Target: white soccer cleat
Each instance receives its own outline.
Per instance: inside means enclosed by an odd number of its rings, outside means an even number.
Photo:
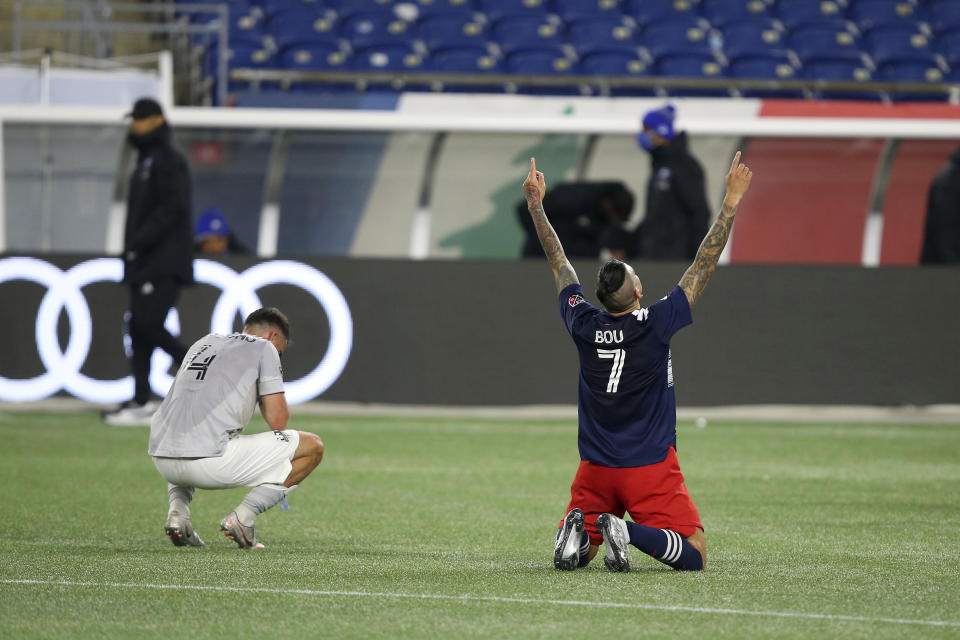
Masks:
[[[102,414],[103,420],[108,424],[115,426],[149,426],[153,415],[158,407],[157,403],[149,401],[141,405],[133,401],[129,401],[122,404],[118,409],[111,411],[107,411]]]
[[[556,570],[564,570],[571,571],[578,568],[580,560],[579,555],[584,533],[584,515],[581,509],[575,507],[566,516],[556,539],[554,561]]]
[[[603,537],[605,545],[605,553],[604,562],[609,571],[616,572],[630,572],[629,543],[629,534],[624,520],[609,513],[604,513],[597,518],[596,525]]]

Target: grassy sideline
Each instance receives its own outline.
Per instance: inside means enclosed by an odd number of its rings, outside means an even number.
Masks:
[[[92,413],[45,414],[0,411],[0,473],[4,488],[0,545],[0,638],[190,637],[324,637],[331,638],[498,637],[527,638],[624,633],[649,637],[751,638],[960,638],[960,453],[960,425],[796,424],[713,422],[703,430],[686,421],[679,426],[680,460],[707,530],[709,565],[704,573],[678,574],[633,549],[633,573],[608,574],[599,558],[585,570],[565,574],[552,570],[552,537],[567,502],[577,460],[575,423],[565,420],[299,417],[294,427],[319,433],[326,445],[325,462],[290,497],[291,511],[271,510],[257,521],[265,552],[241,552],[216,531],[219,519],[239,501],[245,491],[197,492],[192,516],[206,548],[175,549],[161,533],[166,509],[165,485],[145,454],[147,428],[108,428]]]

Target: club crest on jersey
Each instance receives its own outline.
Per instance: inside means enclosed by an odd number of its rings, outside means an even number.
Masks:
[[[574,307],[586,301],[582,296],[578,294],[573,294],[568,299],[568,303],[570,307]]]
[[[274,430],[273,434],[276,440],[283,442],[289,442],[289,436],[282,431],[278,431]]]

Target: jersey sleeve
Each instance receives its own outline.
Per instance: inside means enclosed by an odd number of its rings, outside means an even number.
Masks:
[[[649,322],[658,336],[664,343],[668,343],[674,334],[682,328],[692,323],[692,313],[686,295],[678,285],[665,297],[647,309]]]
[[[273,344],[267,341],[261,353],[258,382],[258,397],[284,392],[282,368],[279,355]]]
[[[559,309],[568,331],[572,334],[575,332],[575,324],[581,318],[592,313],[596,309],[590,303],[585,300],[581,284],[571,284],[563,289],[559,295]]]

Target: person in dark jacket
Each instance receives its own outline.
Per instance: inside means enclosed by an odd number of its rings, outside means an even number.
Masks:
[[[115,411],[105,413],[104,418],[109,424],[126,425],[148,424],[156,405],[151,400],[150,361],[156,346],[170,354],[178,366],[188,348],[165,329],[164,323],[170,309],[175,305],[182,287],[193,283],[193,244],[191,218],[191,186],[189,169],[186,159],[171,143],[171,131],[156,100],[142,98],[134,104],[128,140],[138,151],[137,163],[130,180],[123,254],[124,282],[130,289],[129,332],[132,350],[131,364],[135,383],[135,396]]]
[[[634,194],[620,181],[595,182],[581,181],[561,184],[554,187],[545,195],[544,204],[550,207],[552,224],[557,232],[567,238],[565,248],[567,256],[582,258],[598,258],[603,250],[607,250],[619,258],[632,249],[631,235],[624,227],[634,208]],[[522,252],[522,257],[535,257],[543,254],[539,239],[530,219],[525,202],[519,202],[516,209],[518,219],[525,232],[526,236]]]
[[[926,215],[924,239],[921,257],[921,264],[960,264],[960,148],[957,148],[951,155],[948,163],[940,170],[930,186]]]
[[[694,257],[710,223],[711,214],[706,195],[704,171],[697,160],[689,151],[686,133],[674,131],[675,109],[671,104],[643,115],[643,130],[637,137],[639,146],[652,155],[651,173],[647,188],[645,217],[637,229],[637,258],[655,260],[689,260]]]

